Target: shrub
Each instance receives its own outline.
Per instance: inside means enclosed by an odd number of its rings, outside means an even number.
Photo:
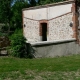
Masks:
[[[10,37],[10,41],[11,41],[9,49],[11,55],[15,57],[21,57],[19,58],[23,57],[27,57],[25,56],[26,52],[25,45],[25,40],[27,40],[23,37],[22,30],[18,30],[18,28]]]

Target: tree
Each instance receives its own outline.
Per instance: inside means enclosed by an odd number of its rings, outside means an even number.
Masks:
[[[0,23],[4,23],[5,24],[4,29],[8,28],[7,29],[9,30],[7,30],[9,34],[10,30],[15,30],[17,28],[23,28],[21,27],[22,25],[22,9],[26,7],[28,7],[28,2],[24,0],[5,0],[7,1],[3,0],[0,0]]]
[[[28,0],[31,7],[36,6],[36,0]]]
[[[6,27],[8,27],[8,33],[10,29],[10,25],[11,13],[11,2],[13,1],[9,0],[4,1],[6,0],[0,0],[0,21],[1,23],[5,23]]]
[[[8,16],[10,11],[10,0],[5,0],[7,1],[1,0],[0,1],[0,22],[6,22],[8,20],[6,19],[10,17]],[[4,19],[3,17],[4,15]]]
[[[80,6],[80,0],[76,0],[77,6]]]
[[[28,7],[29,7],[28,3],[24,1],[20,0],[17,0],[13,6],[11,8],[12,13],[11,24],[11,28],[14,29],[18,28],[22,28],[22,9]]]
[[[54,3],[62,1],[66,1],[64,0],[38,0],[37,3],[39,5],[43,5],[47,4]]]

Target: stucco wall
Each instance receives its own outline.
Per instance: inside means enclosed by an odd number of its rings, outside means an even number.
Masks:
[[[37,20],[47,19],[47,8],[42,8],[40,9],[36,9],[23,11],[24,17],[32,19]]]
[[[27,24],[25,28],[24,26],[24,30],[23,33],[28,41],[31,42],[31,43],[40,41],[39,32],[39,22],[37,21],[30,20],[25,18],[25,22],[23,23]]]
[[[67,13],[71,12],[71,10],[72,4],[63,4],[65,5],[60,5],[49,7],[36,9],[28,10],[23,11],[23,13],[24,17],[32,19],[37,20],[47,19],[48,20],[56,17]]]
[[[72,21],[72,17],[73,15],[74,14],[71,13],[67,14],[63,16],[57,18],[49,21],[49,29],[48,42],[49,40],[51,41],[55,40],[54,41],[56,40],[69,39],[73,38],[73,32],[72,27],[69,26]]]
[[[71,10],[72,4],[65,4],[63,5],[59,5],[51,7],[48,7],[48,19],[51,19],[62,15],[67,13],[71,12]]]

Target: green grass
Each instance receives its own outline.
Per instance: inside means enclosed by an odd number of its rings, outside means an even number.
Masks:
[[[62,57],[52,58],[48,58],[32,59],[24,59],[9,57],[0,57],[0,80],[80,80],[80,55],[72,55],[74,56]]]

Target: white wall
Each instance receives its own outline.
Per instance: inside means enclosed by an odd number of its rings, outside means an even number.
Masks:
[[[49,19],[56,18],[54,17],[60,16],[67,13],[71,12],[71,10],[72,4],[67,4],[65,5],[61,5],[50,7],[48,7],[48,19]]]
[[[40,9],[36,9],[23,11],[24,17],[37,20],[46,19],[47,19],[47,13],[46,15],[47,11],[47,8],[42,8]]]
[[[71,12],[71,10],[72,4],[66,4],[62,5],[59,5],[50,7],[37,9],[27,10],[23,11],[24,17],[36,20],[49,19],[56,18],[54,17],[60,16],[69,12]]]

